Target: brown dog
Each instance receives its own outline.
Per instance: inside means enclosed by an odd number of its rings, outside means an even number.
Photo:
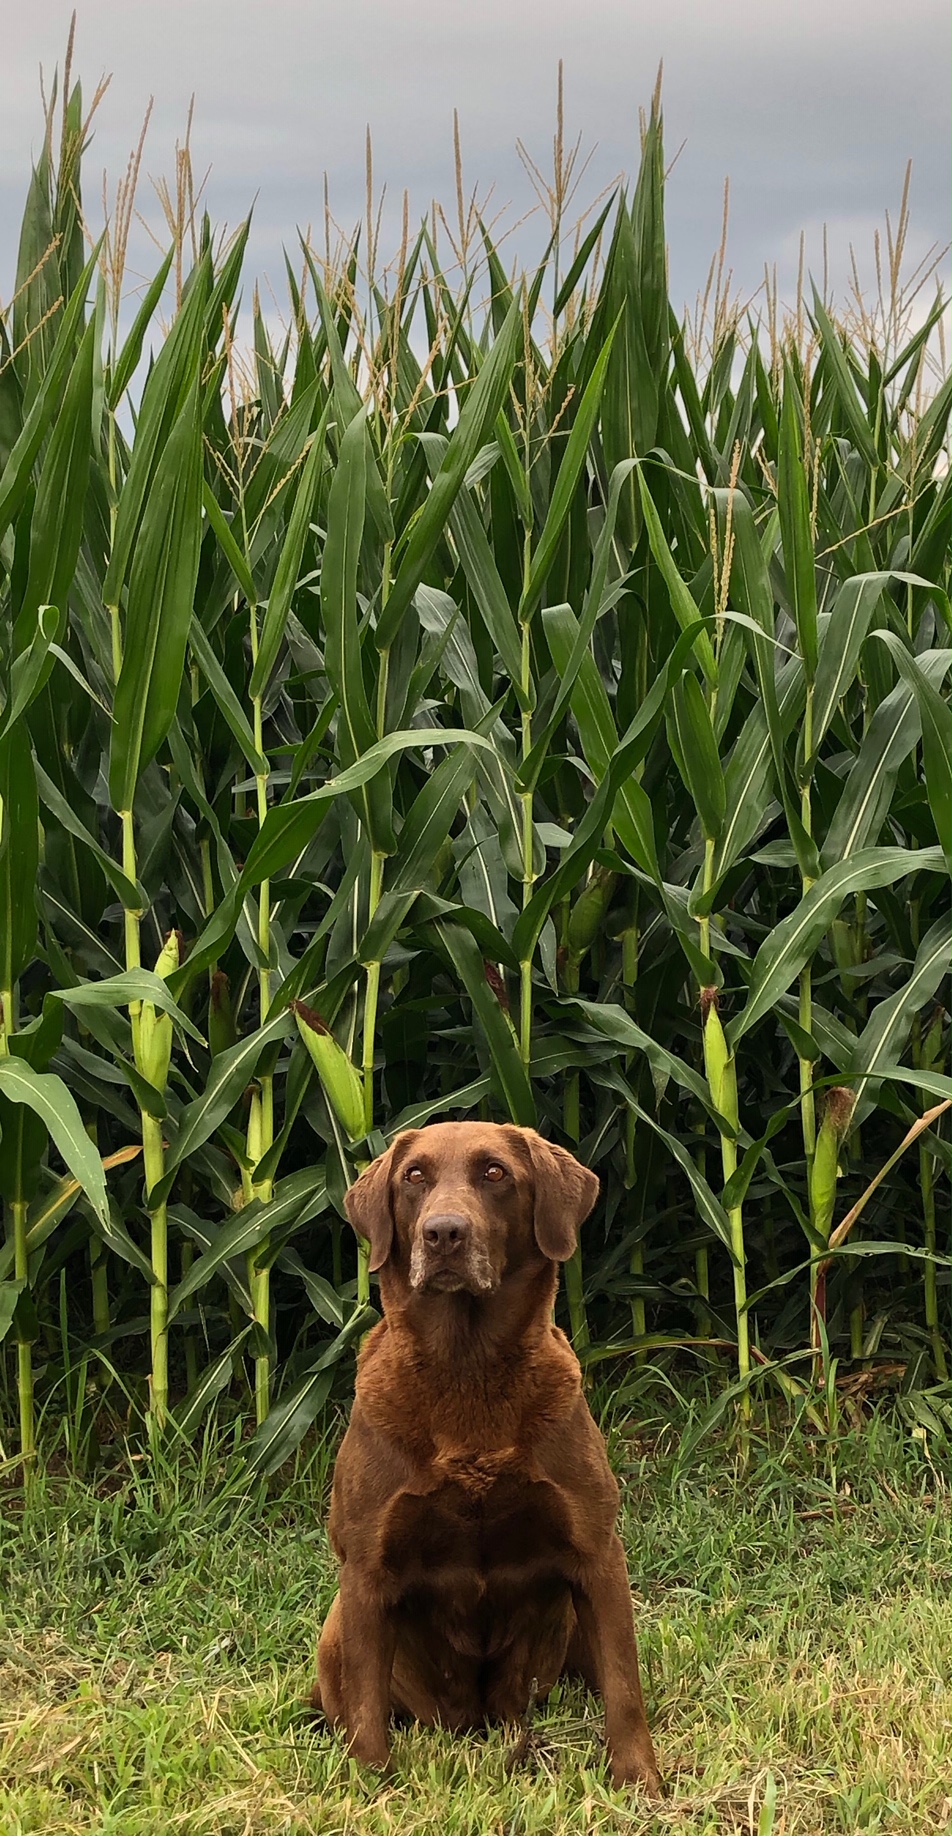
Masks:
[[[644,1708],[624,1551],[614,1528],[619,1496],[602,1441],[582,1394],[578,1361],[551,1317],[560,1263],[569,1257],[597,1195],[598,1179],[568,1154],[529,1129],[476,1123],[445,1123],[403,1133],[347,1193],[348,1216],[371,1248],[370,1268],[379,1271],[384,1318],[369,1335],[360,1355],[355,1403],[334,1473],[329,1532],[340,1566],[340,1588],[321,1634],[313,1702],[343,1732],[356,1759],[380,1769],[388,1763],[391,1712],[460,1730],[523,1716],[534,1678],[543,1698],[562,1673],[580,1674],[603,1698],[613,1780],[660,1786]]]

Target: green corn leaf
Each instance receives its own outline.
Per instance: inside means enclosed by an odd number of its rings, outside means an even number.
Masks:
[[[838,706],[852,684],[871,618],[890,580],[889,574],[857,575],[843,582],[836,596],[819,642],[813,702],[813,758],[817,754]]]
[[[638,481],[642,508],[651,549],[663,579],[675,617],[683,632],[696,624],[698,619],[698,607],[681,576],[667,541],[642,469],[638,469]],[[702,627],[696,639],[697,655],[706,679],[711,687],[717,687],[718,671],[710,638]]]
[[[704,840],[718,842],[722,831],[726,810],[724,778],[709,710],[697,677],[687,671],[674,685],[668,714],[669,734],[673,754],[695,807]]]
[[[885,1081],[892,1081],[909,1085],[941,1100],[952,1099],[952,1079],[941,1073],[926,1069],[894,1065],[884,1065],[878,1068],[878,1075]]]
[[[184,966],[169,980],[173,990],[178,990],[216,959],[233,933],[239,911],[249,891],[263,880],[273,878],[308,846],[316,834],[330,802],[368,783],[390,760],[401,752],[439,745],[463,745],[477,747],[496,757],[492,743],[475,732],[437,728],[401,730],[379,741],[355,763],[304,798],[271,807],[251,847],[244,870],[200,934]]]
[[[521,684],[521,641],[505,589],[472,493],[463,486],[449,511],[449,526],[458,555],[476,604],[505,668],[521,706],[531,710],[533,699],[525,694]],[[442,436],[427,434],[420,437],[428,459],[436,458],[435,474],[448,444]]]
[[[195,660],[210,689],[214,700],[252,770],[256,775],[267,776],[269,768],[267,759],[256,747],[252,728],[237,695],[231,685],[198,618],[193,614],[190,625],[189,642]]]
[[[293,1022],[286,1011],[281,1011],[250,1035],[212,1059],[204,1092],[182,1110],[176,1136],[166,1156],[166,1174],[154,1196],[156,1203],[170,1189],[175,1169],[204,1144],[226,1118],[252,1079],[260,1056],[265,1047],[286,1037],[293,1029]]]
[[[109,1250],[134,1269],[150,1286],[155,1284],[156,1278],[148,1257],[134,1240],[124,1223],[117,1204],[114,1200],[110,1200],[105,1216],[95,1211],[92,1216],[93,1228]]]
[[[91,319],[80,343],[42,464],[31,522],[29,572],[14,635],[15,650],[22,650],[30,639],[38,610],[43,604],[65,607],[75,571],[82,534],[92,438],[93,365],[96,324]]]
[[[815,757],[839,702],[851,684],[873,614],[892,579],[923,588],[946,609],[948,598],[942,589],[919,575],[897,572],[857,575],[844,583],[838,592],[822,639],[813,700],[813,752]]]
[[[155,276],[146,291],[108,380],[107,397],[110,408],[116,409],[138,366],[146,333],[157,309],[170,272],[175,252],[174,244],[169,250]]]
[[[196,386],[171,433],[156,468],[154,485],[144,510],[133,559],[123,643],[123,661],[115,694],[115,720],[110,757],[109,784],[114,809],[131,811],[139,776],[165,739],[174,717],[181,687],[197,577],[201,539],[201,427]]]
[[[207,1365],[185,1399],[172,1410],[172,1422],[185,1440],[190,1440],[208,1408],[231,1382],[236,1354],[241,1350],[252,1330],[250,1324],[237,1334],[226,1349],[211,1364]]]
[[[345,1323],[344,1306],[340,1297],[330,1283],[307,1268],[293,1249],[285,1249],[277,1258],[277,1264],[283,1271],[294,1273],[300,1281],[314,1310],[326,1323],[339,1328]]]
[[[533,555],[519,610],[519,620],[524,623],[531,615],[554,559],[588,453],[603,391],[616,328],[613,327],[596,361],[578,407],[559,468],[544,525]]]
[[[36,881],[39,863],[38,800],[33,758],[26,726],[19,724],[0,738],[0,987],[10,1000],[18,980],[34,955],[37,939]]]
[[[55,819],[60,828],[79,842],[98,863],[107,880],[124,906],[130,910],[142,910],[148,905],[148,896],[142,886],[127,877],[86,828],[41,765],[35,762],[36,782],[40,800]]]
[[[457,604],[448,594],[427,586],[421,586],[414,597],[414,606],[423,630],[434,634],[440,641],[439,665],[461,693],[460,705],[468,724],[478,727],[489,711],[489,702],[480,685],[478,661],[469,628]],[[503,710],[507,695],[493,712],[493,727]]]
[[[785,571],[807,680],[813,682],[817,665],[817,604],[815,568],[810,518],[810,507],[800,434],[798,393],[791,369],[786,363],[780,424],[777,492]]]
[[[578,625],[571,651],[564,661],[555,658],[561,679],[561,686],[553,708],[542,731],[534,739],[531,751],[524,761],[519,774],[519,786],[524,789],[534,788],[549,752],[549,743],[571,699],[574,686],[587,654],[596,622],[605,608],[606,587],[622,485],[637,464],[637,460],[628,460],[615,467],[610,480],[604,520],[593,556],[592,570],[582,618]],[[568,608],[558,607],[543,611],[543,622],[547,631],[554,629],[557,644],[559,640],[559,626],[556,621],[567,624],[564,615]],[[607,695],[595,672],[602,694],[600,698],[589,671],[586,699],[594,695],[598,701],[602,726],[605,712],[611,717]]]
[[[421,1127],[435,1115],[445,1115],[447,1111],[458,1109],[469,1111],[476,1107],[490,1092],[490,1079],[481,1077],[453,1092],[403,1110],[395,1117],[384,1132],[388,1146],[398,1133],[413,1128]]]
[[[734,541],[730,585],[734,603],[751,620],[753,629],[753,653],[759,687],[778,761],[778,779],[783,752],[783,737],[778,716],[774,645],[775,639],[774,598],[763,550],[748,500],[739,489],[730,499],[727,492],[718,490],[713,493],[721,527],[725,527],[729,510]]]
[[[653,448],[657,436],[660,378],[649,356],[642,296],[643,273],[631,215],[622,196],[606,265],[604,284],[590,339],[601,335],[600,327],[617,325],[601,418],[601,436],[607,464],[610,468],[631,458],[642,458]],[[634,479],[627,479],[621,506],[621,528],[626,545],[633,548],[640,534],[639,491]]]
[[[946,913],[931,928],[920,944],[909,980],[892,995],[878,1003],[858,1040],[844,1072],[846,1078],[863,1076],[869,1080],[862,1086],[851,1126],[856,1127],[875,1105],[877,1089],[873,1076],[879,1066],[891,1064],[905,1045],[915,1016],[936,991],[949,972],[952,953],[952,923]]]
[[[62,314],[48,366],[0,476],[0,537],[4,534],[17,513],[29,489],[34,463],[43,441],[57,414],[65,382],[74,361],[77,331],[86,305],[90,283],[98,261],[101,243],[97,243]]]
[[[823,845],[821,858],[824,868],[845,859],[878,840],[889,808],[900,766],[916,744],[921,732],[920,716],[913,688],[903,680],[879,703],[847,778]],[[918,667],[933,687],[941,682],[949,667],[951,654],[947,650],[918,657]]]
[[[387,875],[384,898],[389,902],[378,910],[361,943],[358,953],[361,962],[380,961],[417,893],[427,887],[433,864],[439,851],[448,839],[465,793],[475,774],[473,753],[461,746],[454,749],[436,770],[412,805],[400,834],[397,850]]]
[[[169,1318],[173,1318],[192,1295],[206,1286],[212,1275],[266,1240],[272,1239],[290,1223],[305,1224],[325,1209],[327,1202],[326,1187],[322,1169],[308,1168],[277,1182],[273,1199],[267,1204],[255,1199],[214,1232],[201,1220],[189,1218],[186,1227],[203,1247],[203,1252],[169,1296]],[[251,1312],[250,1295],[245,1287],[240,1297],[242,1305]]]
[[[670,690],[703,627],[699,619],[680,636],[664,670],[658,678],[612,756],[608,768],[574,834],[572,849],[567,850],[558,868],[533,895],[516,923],[512,943],[522,961],[530,961],[545,923],[554,905],[575,885],[593,859],[620,788],[632,774],[648,750]]]
[[[5,1339],[12,1325],[20,1298],[26,1287],[25,1279],[16,1280],[0,1280],[0,1344]]]
[[[505,408],[497,416],[494,428],[495,437],[520,515],[526,528],[532,529],[534,515],[531,491],[523,460],[519,454]]]
[[[119,498],[114,539],[102,592],[105,606],[118,607],[148,500],[154,505],[159,486],[157,468],[168,439],[184,413],[190,393],[196,387],[211,269],[205,256],[194,273],[168,338],[163,343],[144,388],[128,472]],[[166,466],[160,496],[167,511],[176,472]]]
[[[941,849],[871,848],[825,871],[788,917],[775,926],[755,957],[745,1007],[726,1029],[732,1050],[748,1030],[767,1014],[813,954],[848,895],[892,886],[896,881],[918,871],[941,872],[944,864]]]
[[[357,571],[364,524],[368,454],[367,419],[363,411],[352,420],[343,437],[328,502],[327,533],[321,579],[321,601],[325,626],[325,657],[328,676],[339,700],[338,745],[343,765],[348,768],[373,748],[377,735],[366,697],[357,614]],[[383,774],[364,780],[353,803],[376,852],[390,854],[395,849],[389,781]]]
[[[199,1247],[201,1257],[192,1262],[189,1274],[198,1266],[198,1261],[216,1249],[222,1232],[230,1228],[229,1224],[218,1226],[210,1224],[187,1207],[176,1205],[168,1208],[168,1220],[183,1237]],[[239,1307],[250,1319],[253,1315],[254,1308],[245,1272],[246,1266],[240,1256],[237,1260],[229,1260],[226,1256],[217,1260],[216,1269],[234,1297]],[[177,1298],[174,1313],[181,1311]],[[222,1197],[230,1200],[232,1195],[230,1191]],[[170,1296],[170,1319],[172,1314]],[[177,1297],[177,1288],[172,1294]]]
[[[31,1205],[27,1223],[27,1249],[30,1256],[42,1247],[75,1204],[82,1193],[82,1185],[71,1175],[66,1175]],[[11,1237],[0,1248],[0,1281],[6,1279],[15,1266],[15,1246]]]
[[[330,414],[327,406],[315,431],[301,474],[267,605],[249,688],[252,699],[261,696],[273,669],[284,633],[294,591],[297,585],[303,551],[324,461],[326,426]]]
[[[450,510],[488,430],[492,428],[507,393],[522,336],[522,305],[515,299],[496,340],[463,404],[444,457],[424,504],[406,540],[392,588],[377,625],[376,642],[379,650],[389,649],[449,517]]]
[[[724,772],[726,815],[715,862],[715,881],[719,881],[758,834],[767,815],[775,789],[772,742],[763,702],[758,700],[752,709],[733,747]],[[806,689],[801,658],[790,659],[777,683],[779,727],[785,736],[802,716]]]
[[[603,780],[618,745],[618,737],[606,691],[593,657],[586,649],[579,657],[581,629],[568,605],[544,610],[543,623],[550,649],[563,683],[574,666],[575,680],[570,697],[586,760],[598,781]],[[632,772],[620,782],[617,798],[609,818],[626,848],[641,868],[655,879],[660,879],[651,808],[645,792]],[[531,765],[527,760],[523,770],[527,773]]]
[[[259,1428],[249,1448],[249,1462],[254,1470],[264,1476],[273,1472],[291,1456],[316,1417],[330,1391],[336,1364],[345,1356],[356,1338],[373,1324],[377,1317],[373,1309],[358,1306],[343,1328],[288,1397],[275,1405]]]
[[[777,791],[783,804],[788,829],[803,877],[816,879],[819,867],[814,839],[807,835],[791,794],[784,752],[785,732],[779,709],[773,643],[776,637],[773,593],[762,548],[749,502],[739,489],[730,498],[730,512],[734,542],[731,569],[731,587],[737,604],[762,634],[751,639],[758,684],[770,738]],[[713,493],[722,531],[726,522],[729,493],[720,489]]]
[[[580,245],[577,253],[556,295],[554,306],[554,313],[556,317],[564,310],[585,271],[590,256],[602,232],[603,228],[617,195],[613,192]]]
[[[950,752],[952,748],[952,718],[949,705],[932,685],[920,666],[893,632],[877,631],[873,636],[887,646],[903,681],[914,693],[920,717],[924,765],[928,795],[938,838],[949,862],[952,843],[952,783],[950,779]]]
[[[660,1081],[672,1080],[681,1088],[695,1097],[712,1116],[718,1115],[712,1107],[707,1081],[682,1059],[661,1044],[639,1026],[624,1008],[609,1002],[592,1002],[573,997],[562,1005],[583,1016],[589,1027],[627,1052],[635,1051],[643,1055]],[[725,1132],[730,1133],[729,1126],[725,1123]]]
[[[303,1378],[290,1394],[272,1407],[266,1419],[257,1430],[249,1451],[249,1459],[255,1470],[267,1477],[292,1456],[324,1405],[332,1387],[334,1375],[333,1369],[326,1369]]]
[[[38,1117],[45,1127],[67,1167],[80,1184],[102,1222],[108,1224],[108,1201],[102,1163],[85,1129],[74,1099],[60,1077],[52,1073],[38,1073],[22,1058],[10,1056],[0,1058],[0,1093],[11,1103],[24,1105]]]
[[[7,1205],[30,1202],[39,1182],[42,1158],[47,1144],[47,1131],[42,1120],[31,1107],[23,1103],[7,1102],[0,1087],[0,1194]],[[17,1062],[26,1062],[31,1070],[35,1069],[24,1055],[16,1053]],[[19,1043],[17,1035],[13,1033],[10,1037],[11,1046],[16,1047]]]
[[[252,575],[247,561],[237,541],[230,525],[207,480],[202,481],[203,507],[224,556],[249,606],[254,606],[258,600]]]
[[[200,1033],[175,1001],[168,981],[148,970],[137,968],[97,982],[86,982],[73,987],[51,991],[51,998],[60,1001],[74,1011],[97,1008],[123,1008],[136,1001],[147,1001],[170,1017],[180,1030],[201,1045],[205,1043]]]
[[[46,662],[63,622],[58,608],[53,605],[39,605],[36,614],[35,627],[25,649],[14,659],[10,672],[10,697],[0,722],[0,737],[15,725],[40,691],[47,677]],[[21,628],[21,636],[25,636],[25,631]]]
[[[744,1204],[754,1175],[770,1142],[796,1112],[798,1104],[790,1104],[770,1117],[767,1127],[759,1139],[751,1143],[734,1173],[724,1186],[721,1198],[726,1211],[737,1208]]]
[[[345,429],[364,405],[345,361],[334,313],[315,265],[306,244],[302,243],[314,286],[330,363],[337,408]]]
[[[472,1004],[473,1010],[485,1036],[499,1089],[512,1120],[522,1126],[534,1127],[536,1123],[535,1105],[527,1072],[520,1056],[512,1026],[500,1007],[498,999],[486,980],[483,955],[470,933],[461,926],[438,920],[432,927],[458,973]]]
[[[315,288],[331,367],[333,383],[333,412],[339,422],[339,430],[346,430],[354,418],[362,412],[364,405],[345,361],[333,314],[310,251],[304,244],[305,256]],[[366,480],[367,506],[382,542],[393,543],[394,530],[389,503],[373,456],[368,461]]]
[[[824,357],[830,368],[838,400],[854,442],[868,468],[875,473],[879,467],[879,459],[868,421],[851,375],[839,333],[833,326],[817,292],[814,287],[813,318],[820,337]]]
[[[732,1246],[729,1220],[723,1204],[715,1195],[703,1174],[699,1171],[694,1157],[677,1137],[663,1127],[653,1115],[639,1104],[621,1073],[602,1065],[592,1072],[593,1080],[615,1091],[632,1111],[664,1144],[668,1152],[684,1171],[693,1192],[699,1214],[719,1239],[732,1261],[737,1260]]]

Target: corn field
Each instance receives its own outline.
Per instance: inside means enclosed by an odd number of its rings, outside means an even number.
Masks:
[[[359,233],[288,252],[286,331],[240,300],[248,226],[223,239],[196,207],[187,152],[167,193],[168,251],[145,289],[124,287],[136,161],[96,242],[86,230],[80,175],[87,128],[78,84],[54,104],[26,203],[15,283],[0,322],[0,1001],[2,1455],[27,1471],[55,1427],[106,1409],[166,1440],[194,1438],[214,1404],[244,1432],[259,1471],[274,1471],[352,1379],[355,1344],[375,1315],[367,1259],[343,1219],[345,1187],[400,1129],[474,1115],[544,1129],[599,1173],[602,1198],[564,1275],[558,1312],[585,1366],[622,1395],[649,1370],[701,1372],[717,1401],[747,1418],[766,1389],[826,1421],[845,1368],[868,1390],[891,1380],[923,1428],[941,1419],[948,1318],[949,614],[949,382],[936,358],[943,306],[901,280],[903,222],[882,255],[886,284],[874,307],[842,312],[807,283],[786,315],[769,286],[749,313],[731,304],[719,274],[697,318],[679,319],[668,300],[660,101],[643,121],[640,172],[570,228],[560,130],[542,263],[514,277],[461,187],[457,225],[435,209],[383,265],[372,195]]]

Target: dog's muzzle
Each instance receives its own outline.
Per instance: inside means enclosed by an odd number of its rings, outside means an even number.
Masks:
[[[487,1253],[477,1239],[469,1220],[460,1214],[440,1213],[425,1217],[421,1222],[411,1252],[410,1285],[419,1291],[451,1292],[466,1291],[477,1294],[489,1292],[496,1284]]]

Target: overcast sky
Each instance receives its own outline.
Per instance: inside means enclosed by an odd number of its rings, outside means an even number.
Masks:
[[[673,298],[694,299],[719,239],[723,180],[731,179],[730,263],[742,288],[756,288],[766,263],[777,264],[783,289],[794,287],[800,229],[807,231],[808,259],[819,272],[821,225],[829,224],[834,279],[845,282],[848,245],[854,241],[868,271],[875,226],[898,207],[906,161],[913,159],[911,255],[947,240],[949,221],[949,12],[947,0],[576,0],[228,0],[79,0],[74,68],[89,96],[101,73],[113,73],[85,167],[87,199],[99,191],[103,166],[114,184],[135,141],[150,94],[155,102],[144,162],[147,173],[167,174],[194,93],[193,156],[199,171],[211,168],[206,197],[214,220],[238,221],[257,193],[250,266],[281,286],[282,246],[295,247],[295,225],[323,222],[323,171],[338,220],[350,225],[363,213],[365,125],[372,129],[376,178],[396,202],[406,186],[415,212],[434,195],[453,205],[452,117],[459,110],[466,184],[495,187],[495,204],[511,202],[514,221],[532,197],[514,146],[519,137],[542,166],[550,165],[558,58],[565,60],[566,134],[594,153],[580,195],[586,202],[617,173],[637,167],[639,105],[646,105],[663,58],[666,157],[686,143],[668,182],[667,221]],[[0,300],[10,298],[23,196],[41,135],[38,72],[62,63],[72,0],[6,0],[0,79]],[[536,238],[524,228],[508,246],[532,253]]]

